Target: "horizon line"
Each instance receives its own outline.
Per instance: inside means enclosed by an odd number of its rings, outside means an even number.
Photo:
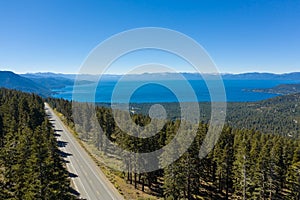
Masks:
[[[280,72],[260,71],[247,71],[243,72],[221,72],[216,74],[225,75],[237,75],[253,73],[264,74],[270,74],[279,75],[295,73],[300,73],[300,71],[296,71]],[[176,72],[151,72],[135,73],[131,73],[126,75],[144,75],[149,74],[149,75],[154,74],[172,74],[181,73],[194,74],[198,74],[215,75],[216,73],[211,72],[207,72],[201,73],[190,71],[180,71]],[[5,70],[0,70],[1,71],[13,72],[14,73],[19,75],[30,74],[48,74],[46,73],[53,74],[72,75],[79,75],[80,73],[59,72],[50,71],[46,71],[26,72],[17,72],[13,70],[9,70],[3,69]],[[119,73],[121,74],[115,73],[105,73],[102,75],[113,75],[118,76],[125,75],[127,74],[125,73]],[[90,74],[87,73],[83,74],[80,75],[100,75],[98,74]]]

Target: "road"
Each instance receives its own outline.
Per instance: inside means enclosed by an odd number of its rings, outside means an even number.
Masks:
[[[96,164],[76,140],[74,136],[69,132],[67,128],[59,118],[53,111],[47,103],[45,103],[45,111],[54,127],[55,132],[60,145],[60,150],[64,152],[63,154],[66,161],[67,168],[70,173],[76,190],[80,193],[80,197],[85,199],[92,200],[115,200],[124,199],[115,188],[112,184],[106,177]]]

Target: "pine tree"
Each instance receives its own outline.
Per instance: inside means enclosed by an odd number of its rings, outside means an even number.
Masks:
[[[265,199],[269,197],[270,189],[270,184],[269,186],[270,180],[270,152],[273,145],[272,141],[268,140],[267,140],[260,153],[257,162],[255,176],[255,183],[257,184],[257,188],[255,188],[256,192],[256,196],[260,197],[263,199]]]
[[[288,169],[287,175],[286,177],[287,185],[290,191],[288,195],[288,197],[289,199],[298,200],[300,199],[300,146],[298,146],[295,150],[292,163]]]
[[[234,189],[234,196],[237,197],[241,196],[243,200],[244,199],[247,199],[250,195],[249,186],[249,182],[250,154],[250,149],[251,149],[248,137],[250,132],[246,131],[239,131],[236,136],[234,144],[235,148],[235,160],[233,164],[233,165],[235,180],[233,185]]]
[[[176,200],[181,198],[181,192],[183,189],[183,182],[181,174],[182,170],[180,167],[179,161],[178,160],[172,163],[164,169],[164,186],[163,184],[164,191],[164,195],[166,199],[172,199]],[[173,159],[179,152],[176,150],[179,148],[179,144],[175,141],[173,142],[175,142],[172,149],[169,149],[169,151],[165,151],[162,156],[161,158],[161,162],[163,163],[166,162],[168,163],[171,162],[165,159]]]
[[[281,139],[276,137],[275,137],[273,141],[273,148],[271,149],[270,156],[271,156],[270,161],[270,172],[271,172],[270,176],[271,180],[270,179],[271,186],[270,184],[271,194],[272,198],[279,199],[277,198],[281,198],[280,194],[283,186],[286,172],[285,169],[283,157],[283,147],[282,149],[283,144]]]
[[[54,134],[48,121],[44,119],[45,114],[43,109],[44,105],[42,99],[37,96],[9,90],[0,89],[0,94],[6,94],[2,96],[0,95],[0,108],[1,112],[0,115],[3,122],[0,126],[3,134],[2,145],[0,151],[0,187],[1,185],[0,196],[1,199],[73,199],[69,192],[69,182],[67,176],[66,170],[63,166],[57,151],[57,146]]]

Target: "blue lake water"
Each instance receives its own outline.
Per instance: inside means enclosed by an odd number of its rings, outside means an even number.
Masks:
[[[129,100],[133,103],[140,103],[171,102],[190,102],[195,100],[185,85],[187,82],[180,80],[168,80],[162,81],[158,84],[147,81],[144,82],[140,81],[131,81],[123,82],[119,86],[115,94],[113,101],[115,103],[125,103]],[[271,88],[280,84],[291,83],[295,83],[295,81],[277,80],[224,80],[224,84],[226,92],[226,100],[229,102],[242,102],[257,101],[266,99],[277,96],[277,94],[261,93],[250,91],[254,89]],[[73,95],[73,86],[69,86],[55,91],[58,93],[52,96],[66,99],[69,100],[74,100],[82,102],[90,102],[94,97],[96,102],[111,103],[113,91],[116,90],[116,85],[117,81],[103,81],[98,84],[91,84],[81,85],[76,87],[76,95]],[[188,82],[191,87],[199,102],[204,102],[211,101],[210,95],[204,80],[189,80]],[[212,89],[210,92],[214,92],[216,94],[220,93],[218,88],[217,88],[212,81],[210,84]],[[136,90],[132,91],[133,87],[137,87]],[[180,99],[176,97],[180,95]]]

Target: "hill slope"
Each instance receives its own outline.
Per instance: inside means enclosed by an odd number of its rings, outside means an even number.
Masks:
[[[291,94],[277,97],[258,102],[248,103],[229,103],[228,105],[226,122],[231,126],[242,129],[243,128],[257,130],[266,133],[276,134],[289,137],[300,138],[300,93],[295,94]]]
[[[36,73],[34,74],[21,74],[21,76],[29,79],[40,85],[42,85],[47,88],[51,90],[56,89],[64,88],[64,87],[73,85],[76,77],[76,75],[69,74],[65,74],[45,73]],[[88,84],[93,83],[92,81],[84,80],[78,81],[77,79],[77,84]]]
[[[52,93],[51,90],[50,90],[43,86],[38,84],[33,81],[29,79],[16,74],[10,71],[0,71],[0,87],[6,87],[4,88],[14,89],[26,92],[34,93],[38,94],[42,96],[47,96],[51,94]]]
[[[279,135],[296,138],[300,138],[300,92],[295,94],[292,94],[280,96],[257,102],[233,102],[227,103],[226,124],[232,127],[240,129],[251,129],[266,133]],[[168,114],[168,118],[172,120],[176,119],[180,119],[180,105],[177,103],[161,103]],[[209,102],[200,102],[199,106],[201,114],[201,120],[206,123],[210,120],[211,107]],[[140,114],[147,115],[152,104],[150,103],[133,103],[129,106],[133,107],[135,112]],[[108,104],[97,104],[100,106],[111,106]]]
[[[254,92],[261,92],[265,93],[282,94],[284,95],[287,94],[300,93],[300,84],[281,84],[277,86],[272,88],[260,89],[256,89],[252,91]]]

